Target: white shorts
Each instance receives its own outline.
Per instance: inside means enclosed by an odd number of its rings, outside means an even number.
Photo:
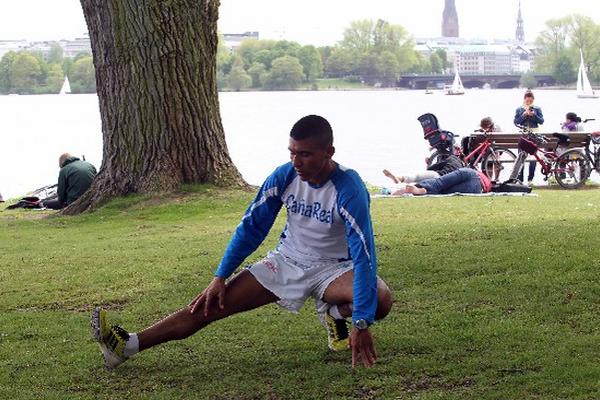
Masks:
[[[298,312],[308,297],[312,296],[316,302],[316,306],[319,311],[325,304],[322,299],[326,289],[333,281],[345,273],[354,269],[352,261],[346,261],[334,263],[317,265],[304,265],[282,255],[278,252],[272,251],[263,260],[246,268],[257,280],[260,284],[279,298],[278,304],[289,311]]]

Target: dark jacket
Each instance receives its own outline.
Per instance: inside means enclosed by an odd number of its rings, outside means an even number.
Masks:
[[[532,129],[537,128],[544,123],[544,119],[541,108],[535,106],[531,106],[533,107],[534,115],[530,116],[524,116],[525,109],[522,105],[521,107],[517,108],[515,114],[514,120],[514,124],[527,127]]]
[[[430,166],[428,170],[436,171],[441,176],[445,175],[449,173],[464,167],[463,162],[457,156],[453,155],[448,155],[439,162]]]
[[[65,161],[60,171],[58,181],[58,188],[57,192],[59,201],[67,205],[78,199],[90,186],[97,172],[94,166],[86,161],[82,161],[78,158],[74,157],[68,157]]]

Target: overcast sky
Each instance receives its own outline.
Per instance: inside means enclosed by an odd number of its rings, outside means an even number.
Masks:
[[[381,18],[395,24],[403,25],[414,37],[432,37],[440,35],[444,0],[232,0],[221,0],[219,28],[222,33],[235,33],[247,31],[259,31],[261,38],[294,40],[304,44],[326,45],[333,44],[341,39],[344,29],[350,21],[363,18],[376,19]],[[80,36],[87,31],[79,0],[0,0],[0,39],[56,40],[62,38],[71,39]],[[513,38],[515,34],[518,0],[456,0],[460,26],[460,36],[466,38]],[[522,0],[522,8],[525,25],[526,40],[533,40],[544,27],[545,21],[573,13],[587,14],[600,24],[600,0]]]

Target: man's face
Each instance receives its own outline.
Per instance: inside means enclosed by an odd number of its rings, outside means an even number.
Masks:
[[[530,106],[533,102],[534,101],[533,97],[528,96],[524,98],[524,103],[528,106]]]
[[[290,138],[289,143],[290,159],[294,168],[301,180],[316,183],[320,183],[320,179],[324,178],[323,174],[328,172],[329,161],[333,155],[334,151],[333,146],[324,146],[320,144],[312,138],[297,140]]]

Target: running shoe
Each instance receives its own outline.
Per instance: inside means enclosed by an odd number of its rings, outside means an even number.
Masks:
[[[319,315],[322,323],[326,329],[328,334],[328,347],[334,351],[342,351],[347,349],[350,347],[349,338],[349,322],[345,319],[336,319],[327,312]]]
[[[128,359],[124,354],[126,343],[129,338],[128,331],[117,325],[108,326],[107,311],[98,307],[93,311],[91,319],[92,338],[98,343],[104,359],[104,363],[107,369],[112,370],[124,362]]]

